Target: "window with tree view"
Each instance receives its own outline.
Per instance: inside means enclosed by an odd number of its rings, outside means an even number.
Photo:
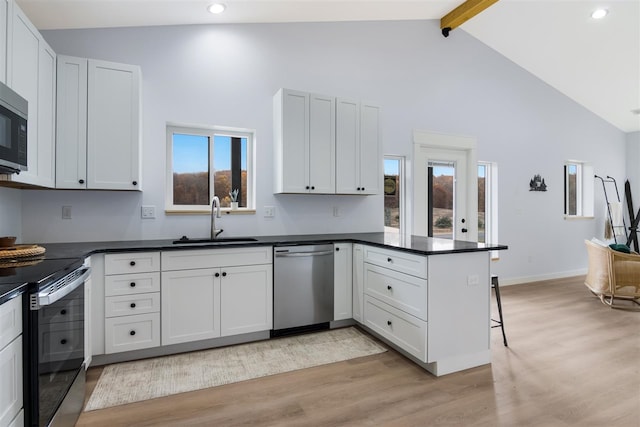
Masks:
[[[230,207],[234,196],[240,208],[251,208],[252,193],[251,182],[251,153],[253,141],[253,134],[249,132],[167,126],[168,157],[167,198],[167,209],[181,211],[198,211],[208,209],[214,195],[219,197],[222,207]]]

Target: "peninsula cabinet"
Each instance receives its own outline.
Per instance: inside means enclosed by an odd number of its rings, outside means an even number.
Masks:
[[[313,94],[286,89],[280,89],[274,97],[274,129],[275,193],[304,193],[331,194],[335,193],[335,97]]]
[[[272,247],[247,247],[243,248],[189,250],[162,252],[161,302],[162,334],[162,345],[175,344],[272,329]]]
[[[0,180],[12,182],[17,186],[54,188],[55,184],[55,144],[56,54],[16,3],[1,0],[0,9],[8,13],[6,39],[6,84],[28,101],[28,126],[27,130],[28,146],[28,170],[19,174],[1,175]]]
[[[57,103],[56,188],[79,189],[140,190],[141,112],[141,72],[139,66],[59,55],[57,67]]]
[[[425,256],[381,248],[362,246],[363,267],[359,267],[354,254],[354,319],[358,320],[355,301],[361,294],[364,300],[361,323],[375,334],[382,338],[436,376],[490,363],[489,332],[489,277],[490,252],[478,252],[442,254]],[[355,278],[362,273],[364,283],[361,290]],[[354,253],[358,253],[360,248],[354,248]]]
[[[379,193],[382,182],[382,161],[380,131],[380,107],[356,101],[337,98],[336,110],[336,193],[343,194],[374,195]]]

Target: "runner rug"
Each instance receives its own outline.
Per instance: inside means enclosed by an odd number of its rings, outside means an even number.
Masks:
[[[105,367],[86,406],[85,411],[94,410],[237,382],[251,379],[385,352],[386,348],[376,342],[355,328],[351,327],[302,335],[268,340],[214,349],[109,365]]]

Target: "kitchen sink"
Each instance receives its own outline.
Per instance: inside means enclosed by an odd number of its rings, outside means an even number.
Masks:
[[[218,238],[214,240],[209,238],[194,239],[183,236],[180,239],[173,241],[173,244],[194,244],[203,243],[214,244],[219,243],[221,244],[228,243],[257,242],[256,238],[247,237],[225,238]]]

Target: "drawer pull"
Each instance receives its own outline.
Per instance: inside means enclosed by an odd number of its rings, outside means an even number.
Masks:
[[[387,285],[387,288],[390,292],[392,290],[392,286],[391,285]]]
[[[134,261],[130,261],[130,266],[135,266],[136,264],[136,262]]]
[[[220,273],[215,273],[215,277],[220,277]]]
[[[225,277],[227,276],[227,273],[226,272],[222,272],[222,276]]]
[[[388,326],[391,326],[392,325],[392,321],[390,320],[388,320],[387,323]]]
[[[130,287],[135,287],[136,285],[136,283],[135,282],[131,282],[130,285]]]
[[[387,262],[391,263],[393,261],[392,258],[388,257],[387,260]]]
[[[136,334],[135,330],[131,330],[129,334],[132,336],[134,336]]]
[[[59,342],[63,345],[65,345],[67,342],[67,340],[65,339],[63,339]]]
[[[66,309],[64,309],[60,311],[61,316],[62,315],[66,315],[67,312]]]
[[[136,304],[135,303],[131,303],[130,306],[131,308],[135,308],[136,306]]]

